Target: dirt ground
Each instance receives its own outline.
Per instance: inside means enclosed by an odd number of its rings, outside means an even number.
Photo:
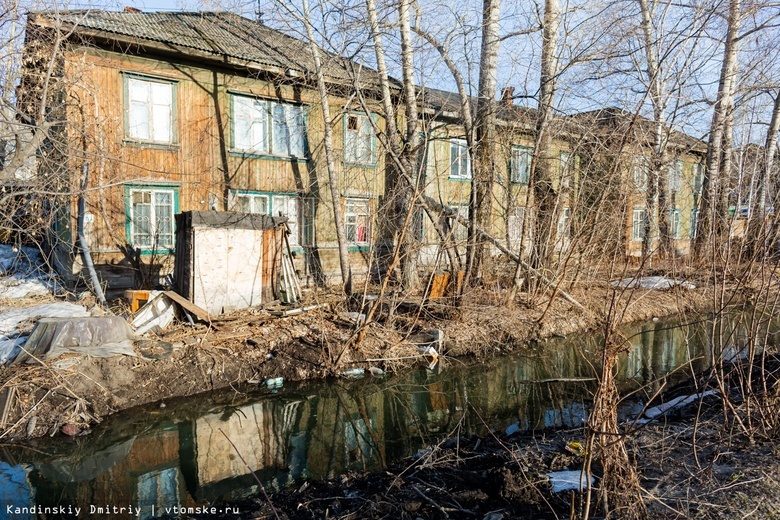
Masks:
[[[417,346],[410,341],[410,334],[435,329],[443,330],[445,339],[440,355],[489,358],[553,336],[568,335],[600,326],[615,293],[608,283],[580,284],[571,294],[585,307],[582,311],[560,297],[551,299],[543,295],[531,301],[527,295],[521,295],[513,309],[502,306],[506,292],[483,287],[466,294],[458,307],[447,299],[420,305],[420,300],[391,294],[383,298],[359,346],[354,341],[360,327],[343,312],[363,310],[359,297],[346,300],[330,292],[308,292],[303,306],[326,305],[294,316],[278,317],[269,309],[253,309],[221,316],[208,323],[176,324],[151,339],[171,344],[158,358],[120,356],[107,358],[79,357],[12,366],[0,372],[0,392],[3,421],[0,425],[0,439],[11,440],[57,433],[77,434],[86,432],[104,416],[142,404],[213,390],[244,382],[264,383],[266,379],[281,377],[288,381],[337,376],[350,369],[375,367],[390,372],[422,362]],[[618,302],[622,322],[627,322],[703,310],[711,306],[713,292],[705,287],[696,289],[648,290],[639,289],[626,292]],[[0,307],[31,305],[41,300],[0,302]]]

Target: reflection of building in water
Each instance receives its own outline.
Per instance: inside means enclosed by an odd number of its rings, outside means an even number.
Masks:
[[[239,487],[232,480],[241,476],[249,482],[253,482],[252,470],[265,481],[267,487],[278,490],[292,483],[295,479],[306,476],[306,423],[301,424],[301,418],[311,414],[307,400],[295,400],[269,399],[238,407],[227,407],[216,413],[204,415],[181,427],[185,457],[183,464],[188,489],[199,500],[219,496],[226,490]]]
[[[35,498],[37,505],[45,506],[84,505],[108,506],[121,505],[142,508],[138,518],[151,518],[153,505],[157,514],[166,507],[196,505],[187,494],[179,467],[179,432],[174,429],[158,431],[146,437],[134,437],[97,451],[79,452],[78,456],[66,457],[39,464],[30,477],[36,488]]]
[[[309,460],[309,470],[313,478],[321,478],[334,476],[348,469],[373,469],[381,466],[385,459],[385,409],[384,404],[385,394],[374,387],[372,392],[364,393],[358,386],[348,391],[342,388],[335,387],[316,398],[316,420],[310,431]]]
[[[645,325],[639,330],[632,330],[633,334],[629,334],[631,344],[631,348],[626,357],[621,359],[619,363],[624,363],[624,373],[627,380],[646,385],[650,385],[647,391],[653,391],[657,389],[661,378],[677,372],[679,378],[687,377],[684,371],[680,371],[680,367],[687,368],[693,363],[694,368],[706,366],[706,358],[703,354],[706,347],[702,337],[693,330],[685,327],[676,327],[672,324],[659,322],[651,325]]]

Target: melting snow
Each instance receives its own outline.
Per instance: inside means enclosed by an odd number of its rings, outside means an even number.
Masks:
[[[696,289],[695,285],[689,282],[679,280],[675,280],[664,276],[650,276],[648,277],[634,278],[634,277],[621,280],[613,281],[612,285],[616,287],[634,288],[639,287],[647,289],[663,290],[671,288],[675,286],[679,286],[686,289]]]

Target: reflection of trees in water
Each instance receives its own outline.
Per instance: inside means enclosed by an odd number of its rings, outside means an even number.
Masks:
[[[182,496],[213,499],[243,486],[251,487],[254,480],[219,430],[223,429],[270,489],[280,489],[302,479],[330,477],[351,469],[373,470],[447,437],[486,432],[485,420],[490,428],[503,428],[514,422],[523,430],[579,426],[592,400],[593,382],[538,381],[596,377],[592,358],[599,350],[599,337],[591,336],[545,343],[539,349],[473,366],[451,365],[435,372],[423,368],[383,380],[368,379],[356,382],[309,386],[308,394],[263,395],[259,400],[230,406],[201,405],[198,417],[178,423],[178,429],[158,432],[157,461],[166,460],[166,466],[146,464],[143,457],[125,457],[121,475],[113,469],[78,484],[78,496],[106,497],[109,490],[149,502],[168,493],[175,480],[168,469],[179,465],[187,487]],[[683,372],[674,372],[680,364],[699,369],[708,363],[709,345],[742,342],[755,323],[737,320],[716,329],[711,323],[676,330],[666,322],[648,324],[623,332],[632,346],[630,353],[620,356],[617,372],[621,388],[628,391],[641,387],[651,394],[665,377],[683,377]],[[43,495],[74,497],[75,487],[64,493],[67,483],[37,480]],[[148,475],[141,489],[122,475]]]

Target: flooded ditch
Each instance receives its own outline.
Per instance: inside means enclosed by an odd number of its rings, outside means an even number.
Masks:
[[[109,417],[87,437],[37,439],[25,445],[7,445],[0,449],[0,518],[73,518],[77,507],[81,518],[105,516],[104,511],[122,507],[118,517],[150,518],[174,507],[190,507],[240,498],[260,491],[254,475],[270,490],[280,490],[306,480],[330,477],[353,470],[377,470],[389,463],[414,454],[447,437],[486,433],[488,429],[535,431],[580,426],[586,415],[597,377],[599,338],[595,333],[551,341],[509,356],[478,364],[460,360],[442,360],[434,370],[425,368],[381,378],[305,383],[278,388],[244,387],[138,408]],[[620,389],[631,396],[622,403],[621,414],[626,418],[643,410],[645,396],[653,394],[664,377],[672,384],[709,365],[709,323],[686,325],[667,320],[626,327],[623,331],[633,349],[619,360]],[[740,330],[730,321],[723,320],[724,328],[731,330],[735,350],[740,344]],[[35,516],[34,510],[50,513]]]

